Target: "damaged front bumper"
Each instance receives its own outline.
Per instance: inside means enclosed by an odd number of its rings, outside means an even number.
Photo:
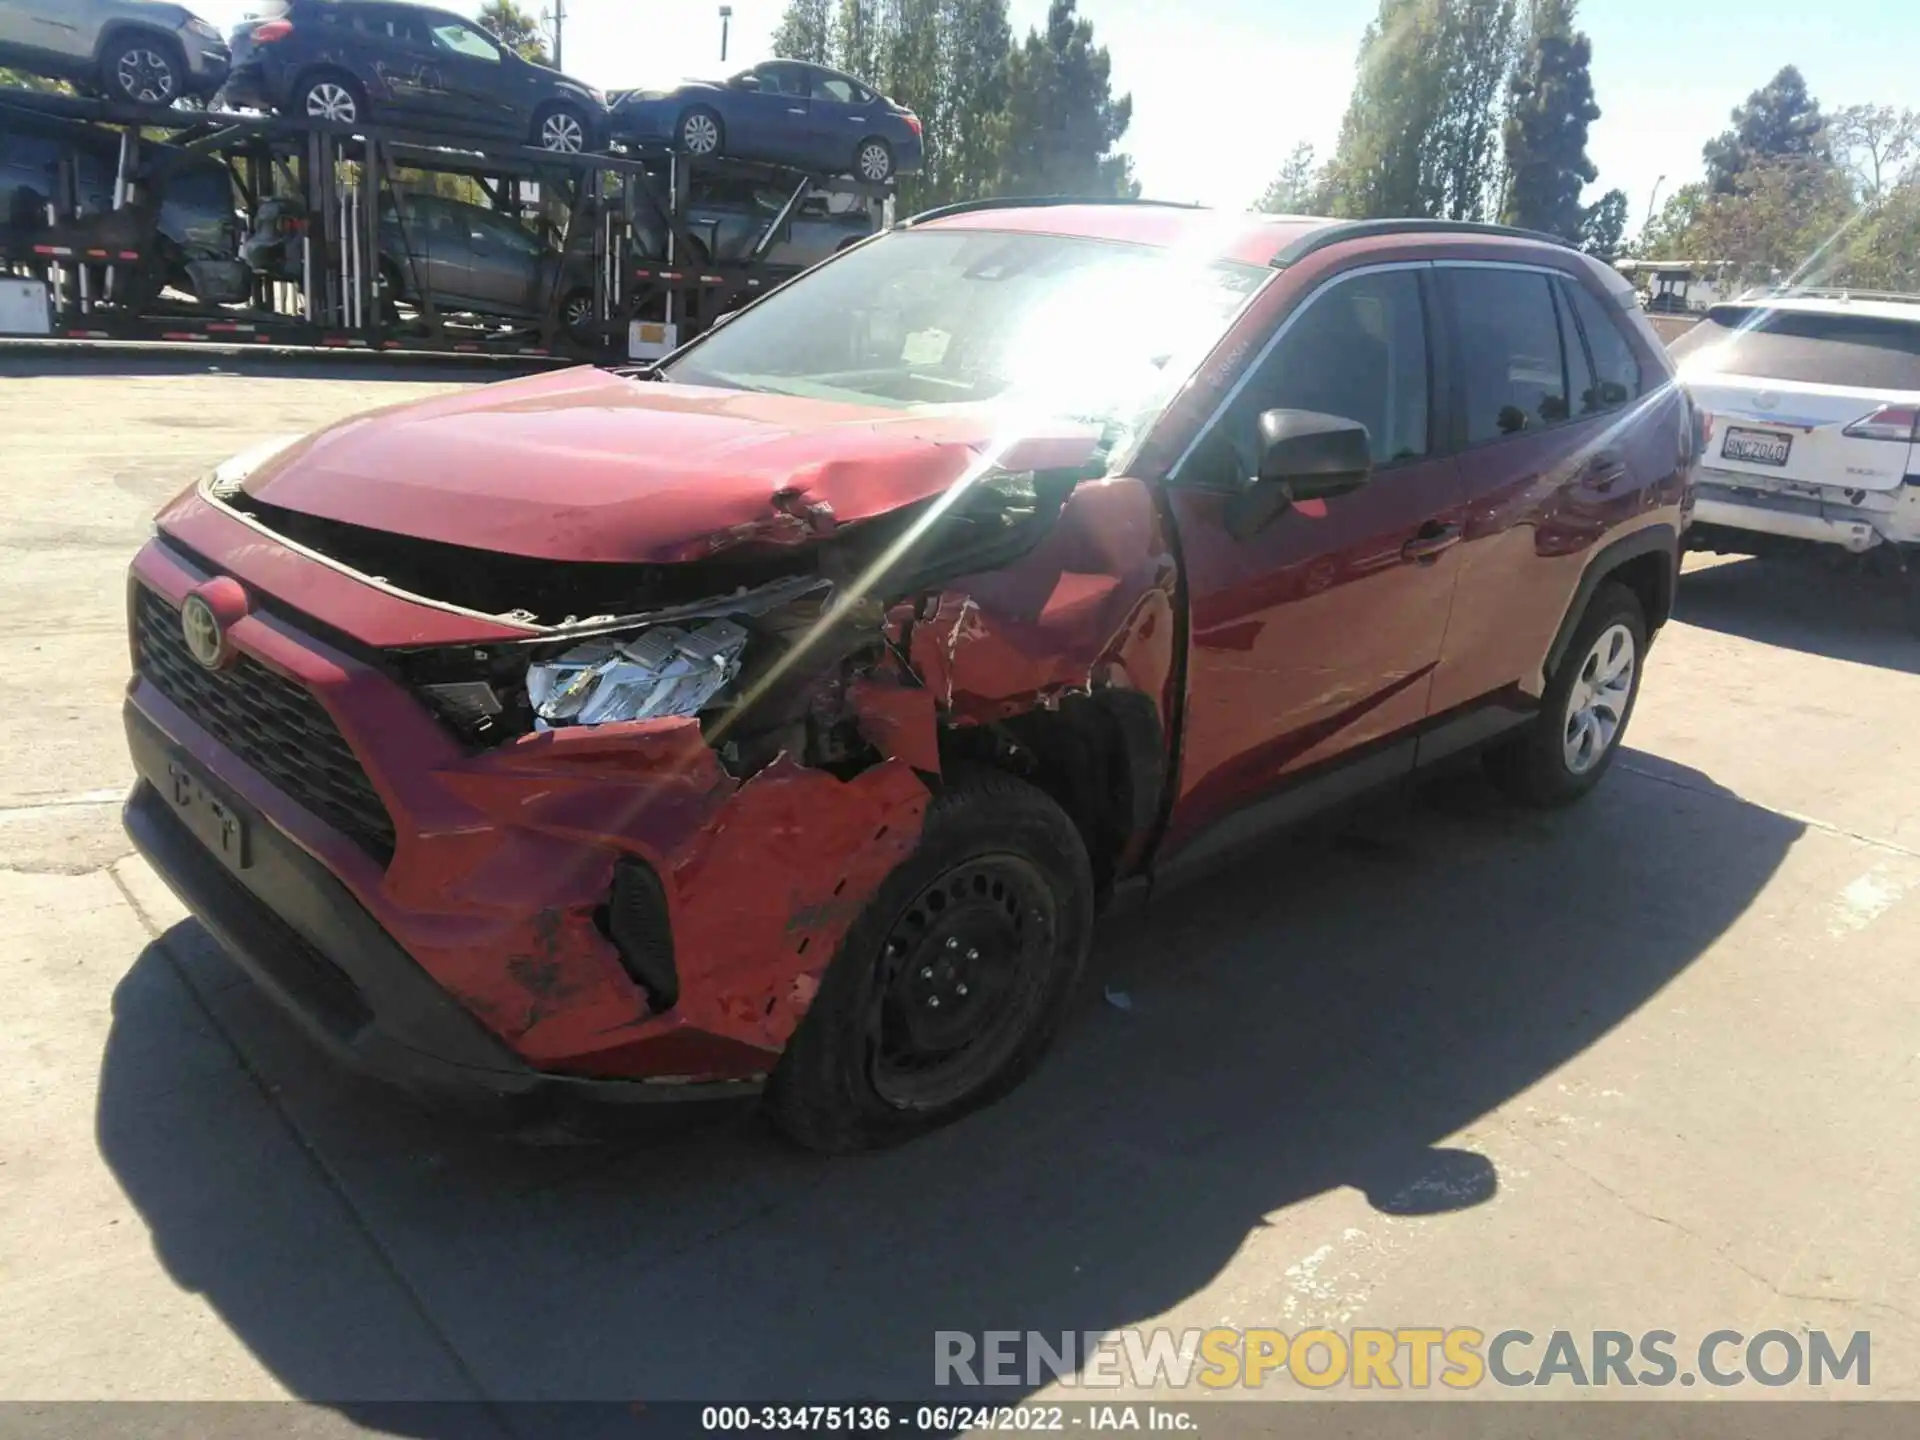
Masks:
[[[344,611],[308,618],[309,602],[343,594],[326,575],[293,618],[276,606],[224,617],[229,659],[209,673],[143,653],[154,632],[138,625],[126,723],[139,779],[125,818],[137,845],[226,949],[332,1053],[416,1091],[467,1090],[505,1100],[606,1086],[612,1099],[697,1098],[750,1091],[769,1072],[803,1015],[844,934],[882,880],[915,845],[930,792],[907,761],[883,757],[847,778],[779,756],[742,779],[726,770],[694,719],[654,720],[527,734],[480,752],[462,744],[407,686],[342,638]],[[158,538],[134,561],[135,614],[171,616],[216,579],[193,552]],[[621,867],[645,867],[674,983],[659,984],[658,953],[640,958],[612,904]],[[356,630],[447,641],[448,615],[408,614],[405,600],[356,587]],[[242,567],[280,562],[209,545]]]

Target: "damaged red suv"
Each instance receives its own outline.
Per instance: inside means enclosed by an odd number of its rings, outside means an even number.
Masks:
[[[1229,217],[1154,204],[1016,203],[958,206],[900,225],[770,294],[654,368],[568,370],[377,412],[234,458],[169,505],[130,576],[134,677],[125,712],[138,778],[125,818],[141,850],[224,947],[330,1051],[407,1087],[537,1114],[575,1094],[633,1101],[763,1091],[777,1123],[806,1144],[835,1151],[887,1143],[943,1123],[1009,1089],[1061,1025],[1101,907],[1165,889],[1312,811],[1473,748],[1517,797],[1557,805],[1590,790],[1620,747],[1653,635],[1668,616],[1698,443],[1695,418],[1623,280],[1542,236],[1464,225]]]

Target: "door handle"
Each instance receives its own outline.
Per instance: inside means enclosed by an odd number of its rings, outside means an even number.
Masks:
[[[787,113],[794,115],[803,115],[807,113],[804,107],[789,107]]]
[[[1461,528],[1456,525],[1441,525],[1432,521],[1401,547],[1401,555],[1404,561],[1415,563],[1429,563],[1463,539]]]
[[[1617,454],[1604,453],[1595,457],[1587,464],[1582,478],[1589,487],[1602,493],[1608,492],[1626,473],[1627,467]]]

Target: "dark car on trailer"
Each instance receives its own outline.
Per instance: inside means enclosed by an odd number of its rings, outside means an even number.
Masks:
[[[463,312],[509,320],[540,321],[551,316],[578,339],[592,334],[594,289],[591,244],[582,238],[563,254],[534,229],[499,211],[437,195],[402,191],[397,199],[383,198],[379,228],[378,282],[380,297],[391,319],[398,303],[422,310],[430,303],[439,312]],[[277,198],[264,203],[241,252],[251,270],[278,281],[297,282],[302,278],[300,246],[307,221],[302,206]]]
[[[163,0],[0,0],[0,64],[71,82],[112,99],[134,104],[171,106],[182,99],[213,94],[226,79],[230,58],[228,46],[218,29],[184,6]]]
[[[515,141],[566,154],[600,149],[606,141],[606,98],[592,87],[519,56],[460,15],[409,3],[375,3],[371,0],[269,0],[257,15],[232,31],[232,73],[221,98],[231,107],[274,111],[344,125],[375,123]]]
[[[120,131],[0,104],[0,246],[30,252],[35,244],[63,244],[77,249],[140,253],[146,262],[131,274],[135,290],[115,297],[138,304],[155,299],[163,286],[208,303],[236,303],[250,298],[251,278],[238,253],[243,236],[230,171],[215,159],[156,142],[144,143],[134,198],[115,207],[122,138]],[[62,215],[78,217],[49,222],[49,203]]]
[[[696,180],[684,213],[684,228],[692,253],[672,258],[693,265],[759,262],[782,267],[805,267],[819,262],[873,234],[877,226],[871,207],[862,202],[840,210],[831,196],[810,192],[796,199],[791,191],[773,184],[745,179],[717,178]],[[633,242],[637,257],[666,260],[671,227],[665,215],[645,204],[634,207]]]
[[[745,70],[724,81],[690,80],[671,90],[634,90],[620,95],[612,108],[612,131],[617,140],[670,145],[698,158],[725,157],[774,163],[827,174],[848,174],[874,184],[920,170],[924,153],[922,123],[910,108],[894,103],[854,77],[805,61],[773,60]]]
[[[130,834],[230,953],[335,1056],[410,1087],[534,1114],[573,1097],[677,1101],[757,1090],[789,1134],[828,1151],[883,1144],[941,1125],[1007,1092],[1037,1061],[1068,1013],[1099,909],[1165,891],[1313,812],[1473,751],[1520,802],[1564,806],[1593,790],[1621,749],[1653,638],[1670,614],[1701,426],[1624,279],[1552,239],[1484,226],[1234,217],[1140,203],[962,205],[895,228],[783,284],[654,368],[583,368],[431,398],[239,455],[169,504],[131,569]],[[1605,886],[1605,855],[1575,884]]]

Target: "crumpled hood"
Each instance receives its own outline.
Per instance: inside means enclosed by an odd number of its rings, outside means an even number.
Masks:
[[[248,495],[269,504],[327,519],[449,544],[556,560],[681,562],[739,545],[795,544],[938,494],[967,473],[990,447],[1009,470],[1078,465],[1090,456],[1096,436],[1083,425],[1024,435],[1012,448],[994,434],[995,411],[979,405],[907,412],[762,394],[630,380],[590,366],[367,413],[314,433],[261,465],[244,484]]]

